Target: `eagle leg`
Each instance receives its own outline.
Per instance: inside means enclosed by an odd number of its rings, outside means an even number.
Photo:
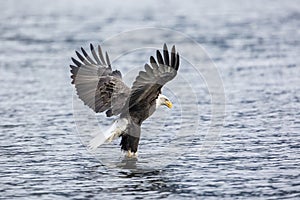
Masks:
[[[127,152],[126,155],[128,157],[137,157],[137,153],[139,141],[139,137],[135,137],[128,134],[123,134],[122,137],[120,145],[122,150],[126,152]]]

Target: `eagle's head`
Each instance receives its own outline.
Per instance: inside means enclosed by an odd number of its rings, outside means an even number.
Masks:
[[[162,105],[164,105],[168,107],[168,108],[172,108],[173,106],[172,102],[164,95],[160,94],[159,95],[156,101],[156,108],[157,108]]]

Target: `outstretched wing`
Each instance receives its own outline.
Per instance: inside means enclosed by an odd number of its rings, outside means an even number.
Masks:
[[[72,84],[74,84],[78,95],[81,100],[88,106],[96,112],[102,112],[106,111],[106,115],[109,117],[113,115],[118,115],[120,113],[126,102],[126,101],[130,94],[130,89],[122,80],[122,76],[120,71],[116,70],[112,71],[111,63],[107,51],[104,58],[100,45],[98,45],[97,51],[91,43],[90,48],[92,56],[91,58],[85,50],[81,47],[82,54],[76,51],[77,56],[79,61],[72,57],[72,60],[75,65],[70,65],[71,71]]]
[[[161,92],[161,87],[169,81],[173,79],[176,75],[179,67],[179,55],[180,54],[176,53],[175,46],[172,47],[171,53],[169,53],[166,43],[163,47],[163,53],[162,55],[158,49],[156,55],[156,60],[152,55],[150,58],[150,65],[145,63],[145,71],[140,71],[133,84],[130,95],[129,100],[129,111],[131,116],[143,120],[148,117],[149,110],[151,106],[149,105],[153,105],[158,96]]]

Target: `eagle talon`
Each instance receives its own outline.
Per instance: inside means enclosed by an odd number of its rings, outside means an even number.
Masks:
[[[131,150],[129,150],[127,151],[125,156],[128,158],[137,158],[138,156],[138,152],[131,152]]]

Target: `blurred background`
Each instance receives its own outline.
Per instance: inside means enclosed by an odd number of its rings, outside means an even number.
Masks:
[[[300,157],[300,75],[300,38],[300,1],[259,1],[253,0],[249,2],[235,0],[223,1],[144,1],[130,0],[122,2],[114,0],[104,1],[56,0],[52,1],[34,0],[11,0],[1,2],[0,31],[0,118],[0,195],[4,200],[18,197],[32,199],[69,199],[92,198],[99,199],[161,198],[180,199],[184,198],[209,199],[261,198],[266,199],[296,199],[300,197],[300,171],[299,167]],[[220,141],[209,154],[201,157],[197,154],[198,147],[197,135],[182,145],[182,155],[174,159],[174,163],[169,163],[162,170],[144,173],[119,170],[106,170],[93,155],[88,153],[77,134],[73,116],[73,106],[72,101],[73,89],[70,83],[69,72],[70,57],[82,46],[88,48],[89,43],[98,44],[122,32],[147,27],[166,28],[185,34],[200,44],[216,65],[223,82],[226,98],[226,114]],[[205,88],[205,80],[194,80],[194,85],[200,88],[199,93],[204,97],[195,103],[203,110],[197,123],[204,132],[209,125],[211,117],[209,92]],[[127,65],[141,65],[148,61],[151,51],[143,52],[139,57],[132,55],[120,65],[119,70],[126,70]],[[168,35],[149,35],[141,36],[148,41],[170,41]],[[135,43],[134,39],[119,45],[121,49],[126,48],[126,44]],[[193,72],[182,71],[182,74],[192,75]],[[106,46],[107,51],[118,46]],[[188,91],[182,91],[182,95],[186,97]]]

